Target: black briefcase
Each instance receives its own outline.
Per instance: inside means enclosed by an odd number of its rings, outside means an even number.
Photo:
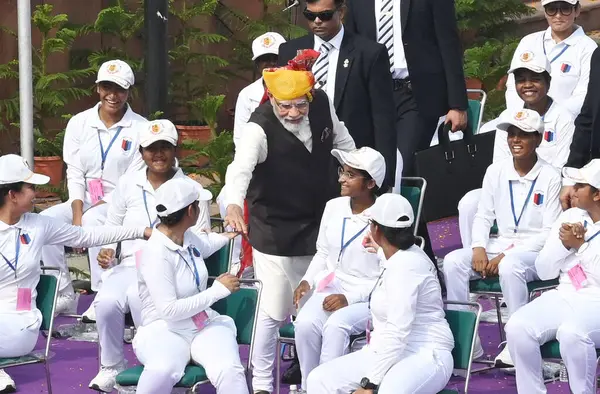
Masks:
[[[495,131],[476,135],[465,132],[462,140],[450,142],[449,137],[451,126],[442,124],[438,129],[439,145],[415,153],[416,169],[417,175],[426,179],[427,183],[427,188],[424,199],[423,217],[427,223],[439,219],[458,215],[458,201],[468,192],[481,187],[484,175],[493,158]]]

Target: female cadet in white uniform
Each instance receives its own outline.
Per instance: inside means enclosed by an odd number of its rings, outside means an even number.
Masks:
[[[511,64],[509,75],[513,75],[516,80],[516,89],[526,108],[534,110],[540,114],[544,123],[544,132],[541,144],[536,151],[539,157],[561,171],[567,161],[574,132],[574,118],[568,109],[548,95],[549,88],[551,84],[550,64],[546,56],[542,53],[527,50],[521,53],[516,53]],[[467,193],[458,204],[460,233],[463,247],[469,246],[472,240],[471,235],[473,222],[481,195],[481,189],[477,189]],[[493,163],[499,162],[512,156],[507,141],[507,131],[497,129],[495,136]],[[498,119],[502,119],[515,110],[506,109]]]
[[[128,64],[119,60],[113,60],[103,64],[100,68],[96,83],[100,101],[96,106],[76,115],[68,122],[64,140],[63,155],[67,168],[67,184],[69,195],[69,201],[47,209],[42,214],[74,225],[93,226],[102,225],[105,220],[111,195],[121,175],[131,168],[139,169],[143,164],[137,148],[139,144],[139,129],[145,125],[146,121],[143,117],[135,113],[127,103],[130,88],[134,83],[134,74]],[[41,254],[45,265],[61,268],[63,276],[60,287],[60,296],[57,308],[59,312],[74,311],[76,304],[62,245],[45,246]],[[90,248],[89,253],[92,287],[95,292],[99,289],[102,270],[95,262],[100,248]],[[93,310],[84,314],[95,321]]]
[[[508,347],[516,368],[516,385],[519,393],[538,394],[547,393],[541,372],[542,368],[540,345],[554,339],[560,342],[560,353],[568,372],[570,391],[577,394],[595,394],[596,370],[596,348],[600,347],[600,253],[600,161],[596,159],[581,169],[564,168],[563,175],[576,184],[574,197],[578,207],[563,212],[554,225],[546,243],[536,261],[536,269],[541,279],[551,279],[559,276],[560,283],[557,289],[546,292],[514,314],[506,326]]]
[[[538,279],[535,269],[535,260],[545,241],[554,222],[561,212],[559,197],[561,182],[560,173],[551,165],[537,156],[536,149],[541,143],[544,125],[539,114],[532,110],[525,109],[512,112],[498,124],[498,128],[507,132],[507,140],[513,157],[492,164],[487,170],[483,182],[481,199],[473,225],[473,241],[469,247],[453,251],[445,257],[443,267],[448,300],[469,301],[469,281],[473,279],[499,276],[504,299],[511,315],[528,302],[527,282]],[[497,366],[513,366],[506,347],[496,359]],[[490,238],[489,234],[496,219],[498,227],[498,238]],[[474,350],[475,359],[484,354],[479,341]]]
[[[319,366],[308,377],[307,393],[312,394],[373,394],[375,389],[380,394],[434,394],[442,390],[450,379],[453,367],[452,349],[454,345],[452,333],[445,319],[441,290],[434,265],[423,251],[415,245],[412,227],[415,218],[410,203],[400,195],[388,193],[378,198],[373,206],[366,211],[371,220],[370,231],[373,241],[381,247],[378,254],[384,256],[384,269],[368,297],[368,303],[371,313],[373,332],[369,334],[370,343],[361,350],[341,357]]]
[[[324,211],[317,240],[317,252],[310,264],[307,271],[294,294],[294,302],[297,306],[304,295],[314,291],[307,299],[295,321],[295,338],[303,381],[302,387],[306,388],[306,379],[311,371],[319,365],[348,353],[350,336],[364,332],[370,315],[367,304],[368,296],[381,272],[379,258],[374,254],[368,253],[362,245],[368,226],[368,219],[362,213],[373,205],[384,179],[386,169],[384,157],[372,148],[364,147],[353,151],[345,152],[335,149],[331,152],[338,160],[342,166],[339,171],[342,196],[328,201]]]
[[[139,257],[138,283],[142,307],[142,325],[134,339],[133,346],[137,357],[144,366],[137,388],[137,394],[168,394],[183,375],[185,367],[191,360],[205,368],[208,378],[220,394],[248,394],[248,389],[236,339],[236,328],[231,317],[221,315],[209,308],[212,304],[238,290],[240,286],[238,278],[229,274],[220,275],[207,289],[207,268],[202,260],[229,242],[229,236],[212,233],[199,237],[189,230],[197,221],[199,213],[198,203],[199,193],[194,181],[184,178],[176,178],[166,182],[157,191],[155,200],[160,222],[149,241],[145,244]]]
[[[141,238],[150,233],[150,228],[145,235],[146,226],[124,227],[101,227],[89,228],[73,226],[51,218],[31,213],[35,194],[34,185],[46,184],[49,180],[47,176],[34,174],[20,156],[14,155],[0,156],[0,358],[23,356],[32,351],[36,344],[42,319],[41,313],[36,307],[36,288],[41,273],[40,264],[43,245],[66,245],[74,247],[86,247],[111,243],[127,239]],[[16,389],[14,381],[0,368],[0,392]]]
[[[579,16],[581,7],[578,0],[543,0],[542,3],[549,26],[546,30],[527,35],[520,42],[515,52],[515,58],[527,51],[542,52],[551,64],[551,70],[552,82],[550,88],[549,95],[564,106],[576,117],[581,110],[587,91],[589,80],[591,55],[598,46],[593,39],[587,36],[581,27],[575,24],[575,19]],[[508,110],[515,110],[522,107],[523,101],[516,92],[514,76],[509,76],[506,93],[506,102]]]
[[[117,245],[109,245],[100,251],[98,263],[111,268],[103,274],[103,284],[94,301],[101,354],[101,368],[97,376],[90,382],[89,387],[98,391],[111,392],[115,384],[115,376],[125,368],[123,345],[124,319],[126,313],[131,311],[135,323],[138,327],[141,322],[140,312],[141,307],[138,294],[137,281],[137,273],[135,267],[135,252],[143,247],[145,240],[122,242],[120,255],[118,264],[114,259]],[[144,168],[121,178],[112,195],[107,217],[106,225],[117,226],[145,225],[151,227],[158,223],[154,197],[157,189],[170,179],[187,178],[180,169],[173,166],[178,138],[178,134],[175,125],[167,120],[157,120],[149,123],[140,133],[140,143],[139,150],[145,163]],[[213,196],[198,183],[201,198],[199,219],[193,229],[197,234],[204,230],[210,229],[210,219],[208,209],[208,202]]]

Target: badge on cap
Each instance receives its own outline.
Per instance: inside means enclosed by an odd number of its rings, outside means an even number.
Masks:
[[[527,118],[528,116],[528,114],[524,111],[518,111],[515,115],[515,119],[519,121],[521,121]]]
[[[533,52],[529,51],[525,51],[527,52],[523,52],[520,56],[520,60],[523,62],[528,62],[532,60],[533,60],[534,56]]]
[[[107,68],[107,72],[111,74],[115,74],[119,72],[120,70],[120,65],[116,63],[110,63]]]
[[[152,123],[151,130],[152,134],[159,134],[162,130],[163,129],[161,124],[159,123],[154,123],[153,125]]]
[[[269,36],[264,37],[262,41],[262,46],[265,48],[269,48],[274,45],[275,41],[273,37],[269,35]]]

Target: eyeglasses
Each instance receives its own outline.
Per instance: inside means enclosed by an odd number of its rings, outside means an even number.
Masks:
[[[549,16],[554,16],[559,12],[564,16],[568,16],[572,14],[575,8],[575,6],[565,2],[554,2],[556,3],[552,3],[545,6],[545,13]]]
[[[318,12],[312,12],[305,8],[303,12],[304,17],[308,20],[311,21],[315,21],[316,18],[318,18],[322,21],[330,21],[338,10],[337,8],[333,10],[329,10]]]
[[[308,101],[303,101],[295,103],[281,103],[277,101],[276,102],[277,106],[281,109],[286,111],[290,111],[292,108],[296,108],[297,110],[301,112],[305,111],[308,107],[309,104]]]
[[[342,167],[338,167],[338,177],[341,178],[343,177],[348,180],[351,180],[359,178],[364,178],[364,176],[355,174],[344,170]]]

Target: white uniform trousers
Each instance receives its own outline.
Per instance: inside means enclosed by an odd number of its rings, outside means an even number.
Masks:
[[[71,279],[69,274],[63,245],[50,245],[42,248],[42,259],[45,266],[56,267],[62,271],[62,278],[59,287],[61,292],[70,290]],[[85,211],[82,220],[82,226],[101,226],[105,222],[108,210],[108,204],[103,204],[88,210],[89,206],[84,206]],[[101,280],[101,274],[105,271],[98,265],[97,256],[102,247],[95,247],[88,250],[91,275],[91,284],[92,290],[99,291]],[[42,215],[52,217],[67,223],[72,223],[73,216],[70,202],[67,202],[53,206],[41,212]]]
[[[542,361],[539,346],[556,338],[560,343],[560,352],[567,369],[571,392],[575,394],[595,394],[596,368],[596,348],[600,346],[600,311],[600,295],[583,295],[570,291],[551,290],[546,292],[518,311],[511,317],[506,327],[506,332],[509,351],[516,369],[516,385],[519,393],[538,394],[547,393],[542,374]]]
[[[528,282],[539,279],[535,270],[535,261],[538,253],[534,252],[512,253],[504,257],[500,263],[498,269],[502,293],[510,315],[515,312],[529,301],[529,293],[527,287]],[[457,249],[450,253],[444,258],[443,267],[448,300],[465,302],[469,301],[469,280],[482,278],[479,274],[472,269],[472,260],[473,254],[472,249]],[[491,259],[497,255],[489,253],[487,258]]]
[[[306,271],[313,257],[311,256],[285,257],[269,255],[260,252],[253,248],[253,261],[256,279],[261,280],[263,285],[258,320],[254,343],[254,351],[252,359],[253,373],[253,389],[273,392],[273,373],[275,358],[278,353],[276,341],[279,329],[290,314],[295,314],[295,309],[293,305],[293,293]]]
[[[476,189],[471,191],[470,191],[463,196],[459,202],[458,206],[459,218],[459,227],[462,244],[464,248],[470,248],[472,241],[472,228],[475,216],[477,212],[479,201],[481,197],[482,189]]]
[[[378,394],[436,394],[446,386],[451,376],[453,369],[453,358],[450,351],[444,350],[421,349],[414,352],[406,349],[400,361],[390,368],[384,377],[378,389]],[[307,394],[348,394],[359,388],[360,380],[366,376],[372,366],[375,355],[368,346],[358,351],[351,353],[321,365],[312,371],[308,377]]]
[[[135,267],[118,266],[111,269],[108,273],[104,275],[104,280],[102,288],[97,294],[95,298],[94,303],[101,355],[101,364],[106,367],[114,366],[124,361],[123,338],[125,323],[125,314],[130,311],[130,298],[134,303],[140,298],[137,294],[137,273]],[[140,311],[139,306],[135,314],[133,312],[135,324],[140,322],[139,315]],[[141,301],[137,301],[138,305]]]
[[[39,334],[39,330],[42,320],[42,316],[39,310],[22,313],[8,313],[0,312],[0,358],[19,357],[23,356],[33,351],[37,342]]]
[[[191,339],[191,343],[183,337],[169,330],[165,321],[159,320],[139,328],[138,332],[133,341],[133,345],[136,356],[144,366],[144,370],[140,377],[136,392],[138,394],[170,394],[173,387],[183,376],[185,367],[191,360],[205,369],[208,378],[219,394],[248,394],[248,386],[244,368],[241,363],[238,344],[236,342],[236,329],[233,319],[223,316],[217,320],[213,321]]]
[[[328,312],[323,309],[323,301],[329,294],[340,294],[332,289],[327,289],[323,292],[313,293],[302,307],[294,323],[295,327],[295,339],[302,376],[302,387],[306,389],[306,381],[311,371],[319,365],[345,355],[349,351],[350,337],[365,331],[370,317],[370,313],[367,302],[363,302],[350,305],[333,312]]]

